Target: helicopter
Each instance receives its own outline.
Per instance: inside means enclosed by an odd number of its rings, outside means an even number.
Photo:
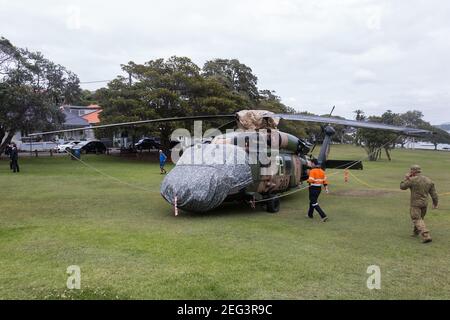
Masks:
[[[262,110],[241,110],[234,114],[176,117],[145,120],[52,131],[29,134],[35,136],[82,130],[129,126],[153,123],[191,120],[234,119],[224,126],[232,125],[225,134],[220,130],[216,130],[195,143],[191,141],[175,146],[172,151],[172,161],[176,162],[176,166],[166,175],[161,184],[161,196],[177,209],[194,212],[209,212],[225,202],[247,202],[253,206],[256,202],[264,204],[268,212],[275,213],[280,210],[280,195],[294,189],[298,189],[308,177],[308,173],[316,161],[323,169],[331,168],[342,169],[363,169],[361,161],[351,160],[329,160],[328,155],[335,130],[332,125],[340,125],[357,128],[364,128],[396,132],[401,135],[414,136],[432,133],[427,130],[396,126],[378,123],[299,114],[283,114]],[[314,145],[303,139],[279,130],[278,125],[280,120],[321,123],[324,138],[317,159],[311,155]]]

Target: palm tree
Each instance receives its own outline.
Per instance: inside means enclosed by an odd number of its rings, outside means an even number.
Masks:
[[[356,114],[355,120],[356,119],[357,121],[361,121],[365,119],[366,117],[363,110],[358,109],[352,112]]]
[[[356,114],[356,115],[355,119],[358,121],[363,121],[366,117],[363,110],[358,109],[352,112]],[[354,140],[355,145],[359,146],[361,145],[361,141],[359,133],[359,132],[357,129]]]

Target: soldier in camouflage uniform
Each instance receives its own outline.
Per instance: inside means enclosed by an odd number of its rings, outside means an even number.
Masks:
[[[424,244],[432,241],[429,231],[426,227],[423,219],[426,215],[428,203],[428,195],[431,196],[433,203],[433,209],[436,209],[438,205],[438,196],[433,181],[427,177],[422,175],[420,166],[416,165],[411,167],[410,171],[400,185],[400,189],[404,190],[411,189],[411,195],[410,212],[414,227],[413,235],[415,236],[420,235]]]

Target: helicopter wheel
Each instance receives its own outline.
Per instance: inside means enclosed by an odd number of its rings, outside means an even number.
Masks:
[[[270,200],[266,201],[267,203],[267,209],[266,207],[267,212],[272,213],[276,213],[279,211],[280,207],[280,202],[279,198],[271,198],[274,196],[269,196]]]

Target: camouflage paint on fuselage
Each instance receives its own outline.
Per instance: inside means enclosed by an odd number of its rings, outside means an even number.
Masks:
[[[271,130],[265,130],[237,131],[221,135],[214,138],[211,143],[216,144],[234,144],[242,146],[249,155],[250,165],[254,182],[244,190],[246,195],[255,195],[265,196],[284,192],[290,189],[297,188],[307,177],[306,171],[310,165],[307,155],[303,155],[300,150],[301,140],[293,135],[273,129]]]

